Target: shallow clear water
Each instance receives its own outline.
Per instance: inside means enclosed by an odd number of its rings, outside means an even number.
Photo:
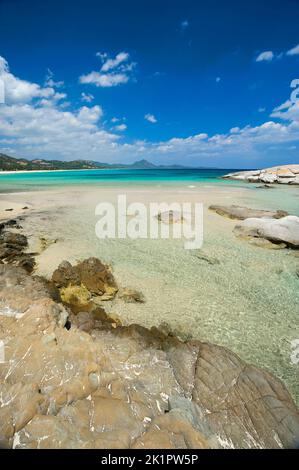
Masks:
[[[142,305],[126,304],[119,300],[104,305],[107,309],[119,315],[125,323],[138,323],[149,327],[166,322],[176,331],[183,335],[223,345],[231,349],[247,361],[267,369],[282,379],[299,404],[299,365],[291,363],[292,341],[299,338],[299,278],[297,274],[299,267],[298,251],[286,250],[276,251],[259,248],[237,239],[232,232],[236,222],[221,217],[207,210],[210,204],[237,204],[253,208],[286,210],[290,213],[299,215],[299,187],[276,186],[271,189],[257,189],[258,185],[217,179],[227,171],[215,170],[106,170],[97,172],[67,172],[8,175],[2,175],[0,179],[0,190],[5,192],[44,189],[48,191],[34,191],[21,194],[8,194],[2,197],[35,205],[36,210],[29,214],[22,223],[32,245],[41,237],[59,240],[37,258],[40,273],[49,276],[63,258],[73,262],[91,256],[96,256],[113,266],[113,270],[120,285],[136,288],[144,293],[147,302]],[[94,213],[95,205],[102,200],[113,199],[120,193],[127,192],[130,200],[150,201],[159,199],[177,201],[189,200],[203,202],[205,207],[204,226],[204,244],[201,253],[219,262],[213,266],[198,257],[199,251],[185,251],[181,240],[97,240],[94,229],[96,220]]]

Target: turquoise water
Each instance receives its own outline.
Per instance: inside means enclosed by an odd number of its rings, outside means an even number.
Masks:
[[[72,185],[93,184],[97,185],[130,184],[139,185],[158,183],[168,184],[180,182],[192,184],[202,182],[209,183],[219,181],[220,177],[230,172],[239,170],[229,169],[224,170],[216,169],[148,169],[144,170],[122,169],[117,169],[113,170],[75,170],[51,172],[47,171],[43,172],[14,173],[8,174],[0,174],[0,192],[9,192],[17,190],[39,189],[64,185]],[[235,184],[236,182],[222,180],[224,183]]]

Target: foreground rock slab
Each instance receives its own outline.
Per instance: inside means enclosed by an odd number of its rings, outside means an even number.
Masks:
[[[245,238],[255,238],[264,239],[274,243],[282,243],[291,248],[299,248],[299,217],[295,216],[289,216],[281,219],[280,220],[252,218],[244,220],[241,224],[235,227],[234,231],[237,236]]]
[[[266,372],[247,364],[229,350],[212,344],[195,341],[183,342],[170,334],[165,334],[155,328],[149,330],[138,325],[124,326],[112,325],[102,309],[91,320],[88,311],[69,316],[78,320],[78,327],[68,319],[69,312],[61,305],[52,300],[45,284],[29,276],[23,269],[0,264],[0,339],[4,344],[4,361],[0,365],[0,443],[2,447],[27,448],[106,448],[293,448],[299,446],[299,412],[282,382]]]
[[[227,217],[231,219],[244,220],[248,218],[270,218],[279,219],[288,216],[287,212],[282,210],[272,211],[252,209],[235,205],[227,206],[212,205],[208,208],[211,210],[222,216]]]

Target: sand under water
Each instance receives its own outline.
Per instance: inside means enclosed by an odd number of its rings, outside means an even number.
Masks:
[[[295,215],[299,215],[299,188],[277,187],[256,189],[254,185],[218,183],[194,184],[174,183],[170,185],[154,184],[143,187],[132,183],[125,185],[80,185],[7,194],[1,194],[1,218],[11,218],[18,215],[23,217],[22,230],[29,238],[30,250],[41,252],[37,257],[37,273],[49,277],[60,262],[65,259],[74,262],[94,255],[111,266],[120,286],[133,288],[142,292],[147,300],[144,304],[132,304],[117,300],[105,303],[106,310],[118,314],[125,324],[137,323],[148,327],[167,323],[171,329],[184,338],[196,338],[228,347],[246,361],[271,371],[284,382],[298,404],[299,400],[299,365],[291,363],[292,341],[299,338],[299,261],[298,250],[271,250],[254,246],[235,237],[233,229],[237,222],[220,216],[208,210],[210,204],[236,204],[253,208],[286,210]],[[95,225],[98,219],[95,215],[95,207],[100,202],[116,202],[118,194],[126,194],[129,202],[200,202],[204,204],[204,244],[200,250],[185,250],[183,240],[119,239],[99,240],[95,234]],[[5,212],[4,208],[14,208],[9,212]]]

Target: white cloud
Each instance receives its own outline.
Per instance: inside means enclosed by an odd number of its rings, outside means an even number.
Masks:
[[[121,52],[116,55],[115,58],[110,58],[107,53],[98,52],[96,55],[100,58],[102,62],[102,66],[100,71],[93,71],[88,74],[80,76],[79,80],[81,84],[93,84],[99,87],[112,87],[127,83],[132,77],[132,73],[137,63],[129,62],[129,54],[126,52]]]
[[[262,107],[261,106],[258,110],[259,113],[264,113],[266,110],[266,108]]]
[[[156,118],[153,114],[149,114],[149,113],[145,115],[144,118],[146,120],[151,123],[157,123],[157,119]]]
[[[274,53],[271,51],[265,51],[261,53],[260,53],[256,59],[256,62],[268,61],[268,62],[273,60],[274,58]]]
[[[56,88],[54,87],[59,88],[64,86],[64,81],[55,81],[54,78],[54,74],[49,68],[47,71],[46,81],[45,79],[45,85],[51,87]]]
[[[124,124],[120,124],[114,127],[115,130],[118,131],[125,131],[127,129],[127,125],[123,123]]]
[[[101,69],[103,72],[107,72],[108,71],[116,68],[121,64],[129,59],[129,54],[125,52],[121,52],[116,55],[115,59],[107,59],[103,64]]]
[[[84,102],[90,103],[91,102],[94,100],[94,96],[91,94],[87,94],[83,92],[81,94],[81,101]]]
[[[55,94],[55,89],[50,93],[50,97],[40,98],[45,89],[37,84],[25,82],[31,92],[25,95],[29,102],[24,102],[24,93],[21,100],[7,102],[0,106],[0,150],[5,153],[30,158],[58,158],[64,160],[83,158],[115,162],[146,158],[153,161],[176,162],[185,161],[195,165],[206,158],[207,163],[216,158],[222,160],[224,165],[233,158],[242,165],[242,161],[251,162],[262,155],[272,152],[271,147],[277,147],[284,155],[292,147],[299,147],[299,103],[286,102],[273,110],[272,119],[259,126],[234,127],[227,133],[211,135],[202,132],[182,138],[174,137],[168,140],[156,142],[138,141],[131,143],[124,142],[118,132],[126,130],[120,119],[113,132],[106,129],[101,119],[104,110],[99,106],[83,106],[71,111],[66,111],[62,102],[51,99]],[[9,74],[10,95],[16,96],[13,86],[18,88],[23,81],[10,73],[4,58],[0,63],[0,78]],[[149,114],[144,117],[151,122],[158,122],[154,115]]]
[[[79,80],[81,84],[93,84],[97,86],[98,87],[111,87],[126,83],[129,81],[129,77],[125,74],[102,74],[102,73],[94,71],[86,75],[82,75]]]
[[[299,55],[299,43],[298,45],[289,50],[288,50],[286,54],[289,56]]]
[[[26,103],[31,101],[36,98],[44,98],[48,99],[53,98],[55,94],[55,90],[49,86],[44,88],[37,84],[26,81],[19,78],[10,73],[8,64],[4,58],[0,56],[0,75],[2,80],[4,84],[5,98],[5,103]]]

